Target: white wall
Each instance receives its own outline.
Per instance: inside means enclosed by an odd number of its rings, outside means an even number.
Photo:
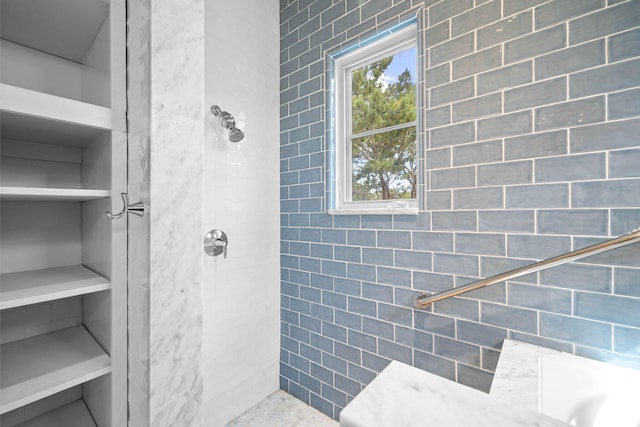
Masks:
[[[231,143],[213,116],[205,117],[205,181],[203,234],[211,228],[222,228],[229,236],[228,257],[205,257],[204,264],[204,418],[206,426],[219,426],[234,418],[278,388],[279,330],[279,170],[279,34],[278,1],[222,0],[205,4],[205,109],[215,104],[234,115],[238,125],[246,134],[245,140],[238,144]]]

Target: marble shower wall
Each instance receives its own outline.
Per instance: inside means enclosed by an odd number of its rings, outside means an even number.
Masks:
[[[203,162],[204,1],[157,2],[142,0],[128,3],[129,189],[132,200],[141,199],[149,208],[143,219],[129,217],[129,386],[130,426],[202,426],[202,254],[201,245]]]
[[[129,426],[191,426],[224,424],[278,388],[279,326],[279,261],[278,50],[279,42],[278,5],[230,1],[208,3],[205,11],[203,1],[162,3],[143,0],[129,3],[128,23],[129,163],[129,190],[132,200],[140,199],[151,208],[145,218],[129,218]],[[208,111],[213,103],[231,112],[247,135],[243,144],[231,144]],[[228,259],[206,257],[203,271],[202,235],[211,228],[223,228],[230,238]]]
[[[229,237],[228,257],[204,257],[204,417],[206,426],[220,426],[234,418],[278,388],[279,326],[279,141],[278,136],[279,34],[278,3],[273,1],[222,0],[207,3],[205,10],[205,105],[207,109],[214,103],[234,115],[240,128],[246,132],[246,140],[237,144],[231,143],[213,116],[205,114],[205,159],[204,232],[213,228],[223,229]]]

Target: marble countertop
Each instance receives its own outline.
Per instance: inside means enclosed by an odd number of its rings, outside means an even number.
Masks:
[[[562,354],[561,352],[517,341],[505,339],[502,347],[501,354],[496,369],[489,394],[497,399],[508,402],[530,411],[538,411],[538,394],[539,366],[538,359],[543,356]]]
[[[405,427],[418,426],[457,427],[463,426],[486,427],[549,426],[567,426],[567,424],[523,408],[515,402],[506,401],[394,360],[348,405],[340,413],[340,426],[347,427],[401,426]]]

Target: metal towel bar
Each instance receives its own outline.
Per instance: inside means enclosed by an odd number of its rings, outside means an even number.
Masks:
[[[553,257],[539,262],[515,269],[456,288],[438,293],[430,296],[425,293],[418,296],[413,307],[420,309],[427,309],[431,303],[452,297],[481,288],[509,280],[552,267],[618,248],[640,241],[640,228],[636,230],[628,234],[612,239],[584,248]]]

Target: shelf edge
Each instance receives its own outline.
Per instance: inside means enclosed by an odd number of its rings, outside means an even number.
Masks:
[[[111,197],[111,190],[87,189],[53,188],[39,187],[16,187],[0,186],[0,199],[10,201],[56,201],[85,201]]]
[[[100,368],[93,369],[92,371],[80,376],[76,376],[71,379],[61,382],[57,381],[53,384],[46,388],[34,393],[7,401],[2,403],[0,407],[0,415],[8,412],[70,388],[107,374],[111,372],[109,357],[106,354],[74,366],[73,369],[78,366],[88,368],[94,365],[107,365]],[[2,394],[12,394],[23,388],[27,387],[40,380],[42,377],[41,377],[31,380],[2,389]],[[48,374],[43,377],[50,377],[73,368],[68,368]]]
[[[11,353],[21,349],[29,349],[33,356],[34,347],[53,340],[55,345],[39,349],[37,359],[27,357],[26,360],[36,361],[44,358],[48,358],[52,351],[55,353],[61,341],[65,347],[73,341],[73,345],[92,355],[72,364],[53,366],[55,368],[42,374],[13,383],[0,389],[0,415],[67,389],[107,374],[112,371],[110,358],[83,326],[77,326],[30,338],[24,340],[3,344],[2,347],[13,346]],[[12,373],[18,366],[13,364],[24,364],[24,355],[20,353],[20,359],[13,355],[9,357],[12,364],[7,365],[3,356],[3,363],[2,370],[10,369]],[[20,345],[16,350],[15,345]]]
[[[30,419],[22,422],[14,427],[66,427],[70,425],[77,426],[80,419],[82,422],[82,426],[89,427],[96,427],[89,410],[82,400],[77,400],[68,404],[59,407]]]
[[[126,121],[124,112],[119,112],[105,107],[22,88],[6,84],[0,82],[0,110],[24,115],[96,128],[108,130],[126,131]]]
[[[20,291],[0,291],[0,310],[2,310],[30,305],[45,302],[104,291],[111,288],[110,281],[106,280],[101,283],[97,283],[89,285],[81,285],[71,288],[40,293],[35,295],[31,295],[16,297],[12,297],[12,293],[17,293]],[[85,282],[93,280],[88,278]],[[41,289],[47,289],[44,285]]]

